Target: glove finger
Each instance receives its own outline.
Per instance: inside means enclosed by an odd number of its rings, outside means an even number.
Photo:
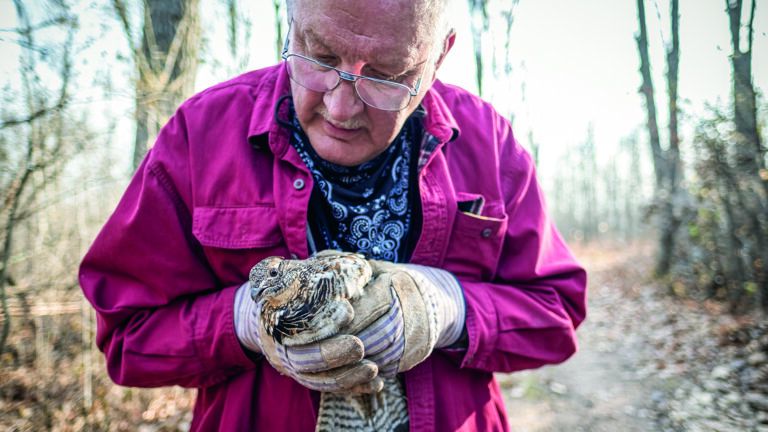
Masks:
[[[318,372],[336,368],[354,363],[360,361],[364,355],[364,343],[358,338],[351,335],[340,335],[319,342],[306,345],[284,347],[286,361],[292,369],[298,372]]]
[[[367,360],[362,360],[355,364],[317,373],[297,373],[293,375],[298,382],[308,388],[319,391],[326,391],[337,392],[346,390],[369,382],[376,378],[378,370],[376,364]]]
[[[335,257],[339,256],[350,255],[351,253],[335,249],[325,249],[314,254],[313,257]]]
[[[366,383],[356,385],[344,391],[344,393],[351,394],[374,394],[379,392],[383,389],[384,385],[384,381],[379,375],[372,380]]]
[[[371,266],[372,272],[374,277],[381,274],[394,271],[397,269],[397,264],[386,261],[372,260],[368,260],[369,265]]]
[[[372,324],[389,310],[394,300],[394,294],[391,287],[391,278],[389,274],[384,274],[370,281],[365,288],[364,295],[353,301],[351,305],[354,310],[354,318],[350,323],[343,327],[343,333],[356,334]]]

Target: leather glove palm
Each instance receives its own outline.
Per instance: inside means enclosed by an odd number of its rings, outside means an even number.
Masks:
[[[374,278],[366,288],[366,297],[352,302],[356,318],[343,332],[357,335],[363,341],[365,348],[365,357],[378,365],[380,376],[393,376],[397,373],[409,370],[427,358],[434,349],[449,346],[458,340],[464,327],[465,313],[465,304],[461,287],[453,275],[441,269],[409,264],[395,264],[387,262],[370,260]],[[364,319],[382,308],[389,309],[386,313],[369,325]]]

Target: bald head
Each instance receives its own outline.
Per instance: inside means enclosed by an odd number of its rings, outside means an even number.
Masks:
[[[366,18],[374,17],[376,22],[383,26],[389,26],[390,32],[407,32],[412,35],[417,46],[428,45],[433,51],[433,60],[437,60],[443,49],[443,41],[452,31],[447,11],[450,0],[390,0],[372,1],[348,0],[344,1],[330,0],[286,0],[288,11],[288,19],[300,22],[312,15],[321,14],[324,9],[323,5],[332,6],[348,16],[347,24],[352,28],[359,28],[363,33],[365,26],[371,25]]]

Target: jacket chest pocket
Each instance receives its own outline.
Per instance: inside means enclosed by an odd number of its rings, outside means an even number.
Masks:
[[[494,276],[501,251],[509,217],[504,212],[503,202],[492,202],[484,204],[482,214],[476,214],[458,210],[455,219],[444,261],[445,268],[457,275],[474,280],[491,280]]]
[[[194,236],[202,246],[209,264],[223,285],[230,285],[246,282],[251,267],[264,258],[271,256],[285,256],[288,252],[279,225],[276,210],[272,205],[266,204],[262,206],[246,207],[198,207],[194,208],[192,232]]]

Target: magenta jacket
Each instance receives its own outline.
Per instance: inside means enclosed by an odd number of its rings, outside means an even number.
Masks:
[[[192,431],[314,431],[319,395],[275,371],[266,360],[248,357],[239,344],[233,328],[233,304],[236,288],[246,281],[250,268],[265,256],[308,257],[306,219],[313,179],[288,140],[287,132],[274,121],[274,108],[279,97],[290,92],[284,64],[246,74],[204,91],[185,102],[161,132],[118,205],[82,262],[79,283],[98,315],[97,344],[106,356],[109,376],[120,385],[146,387],[177,385],[198,388]],[[509,123],[485,102],[459,88],[436,82],[423,99],[425,129],[442,142],[418,176],[423,218],[422,231],[410,261],[454,272],[463,286],[467,305],[468,350],[462,352],[439,350],[404,376],[412,431],[509,430],[502,397],[492,373],[516,371],[564,361],[576,351],[575,327],[584,319],[586,274],[570,253],[548,216],[529,154],[515,141]],[[486,200],[480,215],[461,212],[457,203],[480,197]]]

